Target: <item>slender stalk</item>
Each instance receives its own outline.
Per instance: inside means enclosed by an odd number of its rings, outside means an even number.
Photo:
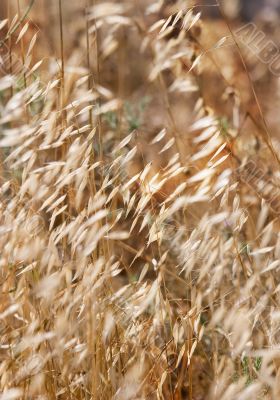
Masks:
[[[59,0],[59,20],[60,38],[60,42],[61,62],[61,92],[60,90],[61,96],[61,109],[63,109],[64,105],[64,99],[65,79],[65,74],[64,55],[64,45],[63,26],[63,21],[62,4],[62,0]]]
[[[96,77],[95,81],[98,85],[100,82],[100,70],[99,51],[99,38],[96,20],[94,17],[95,35],[95,45],[96,65]],[[99,151],[99,156],[102,163],[103,160],[103,148],[102,131],[102,127],[100,114],[98,113],[97,121],[98,121],[98,131]],[[93,4],[95,4],[95,0],[94,0]]]
[[[10,39],[11,37],[17,30],[25,20],[28,16],[35,2],[35,0],[31,0],[28,7],[23,15],[20,19],[18,23],[10,30],[8,32],[4,39],[0,41],[0,48],[4,45],[6,41]]]
[[[23,39],[20,40],[21,48],[21,55],[23,66],[25,66],[25,60],[24,43]],[[23,68],[23,73],[24,85],[25,89],[27,87],[27,83],[26,76],[25,68]],[[17,0],[17,4],[18,12],[19,17],[21,17],[21,11],[20,4],[20,0]]]
[[[85,12],[86,26],[86,39],[87,57],[87,61],[88,75],[89,73],[88,80],[88,90],[91,91],[93,87],[93,82],[92,69],[90,53],[90,42],[89,27],[90,29],[89,23],[88,12],[90,5],[90,0],[86,0]],[[92,109],[90,109],[89,112],[89,118],[91,130],[93,129],[93,122]]]
[[[269,149],[273,155],[279,166],[280,164],[280,159],[278,155],[273,146],[270,135],[267,122],[264,115],[256,90],[249,71],[239,45],[237,41],[236,37],[231,27],[228,19],[221,5],[219,0],[216,0],[217,5],[219,8],[221,14],[227,25],[229,31],[233,39],[235,45],[238,51],[239,56],[249,82],[258,110],[263,126],[266,136],[266,143]]]

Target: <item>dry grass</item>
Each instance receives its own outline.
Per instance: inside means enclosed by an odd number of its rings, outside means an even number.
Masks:
[[[248,71],[244,71],[236,47],[224,22],[215,21],[221,36],[229,37],[217,44],[216,34],[209,35],[211,24],[205,25],[190,1],[164,2],[158,1],[78,2],[75,11],[66,0],[51,2],[44,12],[43,3],[35,4],[25,16],[27,1],[10,2],[7,22],[0,23],[2,64],[0,84],[1,179],[0,278],[0,399],[162,399],[223,400],[278,399],[280,395],[279,331],[280,315],[279,281],[280,253],[278,190],[280,145],[276,133],[271,137],[252,91],[255,74],[273,86],[273,77],[255,60],[248,60]],[[248,161],[253,162],[260,172],[251,178]],[[254,77],[248,80],[250,70]]]

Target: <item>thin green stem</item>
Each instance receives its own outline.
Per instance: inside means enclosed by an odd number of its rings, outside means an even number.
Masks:
[[[35,2],[35,0],[31,0],[25,12],[22,16],[17,24],[10,30],[8,32],[4,39],[0,41],[0,48],[4,45],[7,40],[13,35],[25,20],[28,16]]]

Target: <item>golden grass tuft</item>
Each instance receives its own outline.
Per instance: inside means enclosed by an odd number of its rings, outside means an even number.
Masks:
[[[280,396],[279,329],[280,312],[279,283],[280,254],[278,190],[279,166],[275,155],[280,147],[276,132],[270,137],[264,114],[256,107],[257,93],[252,93],[256,70],[270,85],[274,78],[255,60],[249,59],[245,72],[225,23],[220,21],[205,23],[191,1],[114,1],[110,2],[78,1],[74,8],[66,0],[50,1],[45,9],[41,2],[9,1],[1,20],[0,137],[1,156],[0,219],[0,399],[94,399],[124,399],[223,400],[276,399]],[[216,33],[210,34],[213,23],[226,38],[217,42]]]

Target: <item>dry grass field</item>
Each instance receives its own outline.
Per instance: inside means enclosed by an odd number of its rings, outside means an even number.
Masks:
[[[236,17],[231,21],[217,4],[220,19],[209,20],[195,1],[127,0],[114,1],[80,0],[1,0],[0,7],[0,250],[0,400],[82,400],[165,400],[276,400],[280,398],[280,150],[279,79],[270,68],[241,43],[234,32],[246,23]],[[258,20],[257,27],[272,42],[278,41],[279,28],[276,22]]]

